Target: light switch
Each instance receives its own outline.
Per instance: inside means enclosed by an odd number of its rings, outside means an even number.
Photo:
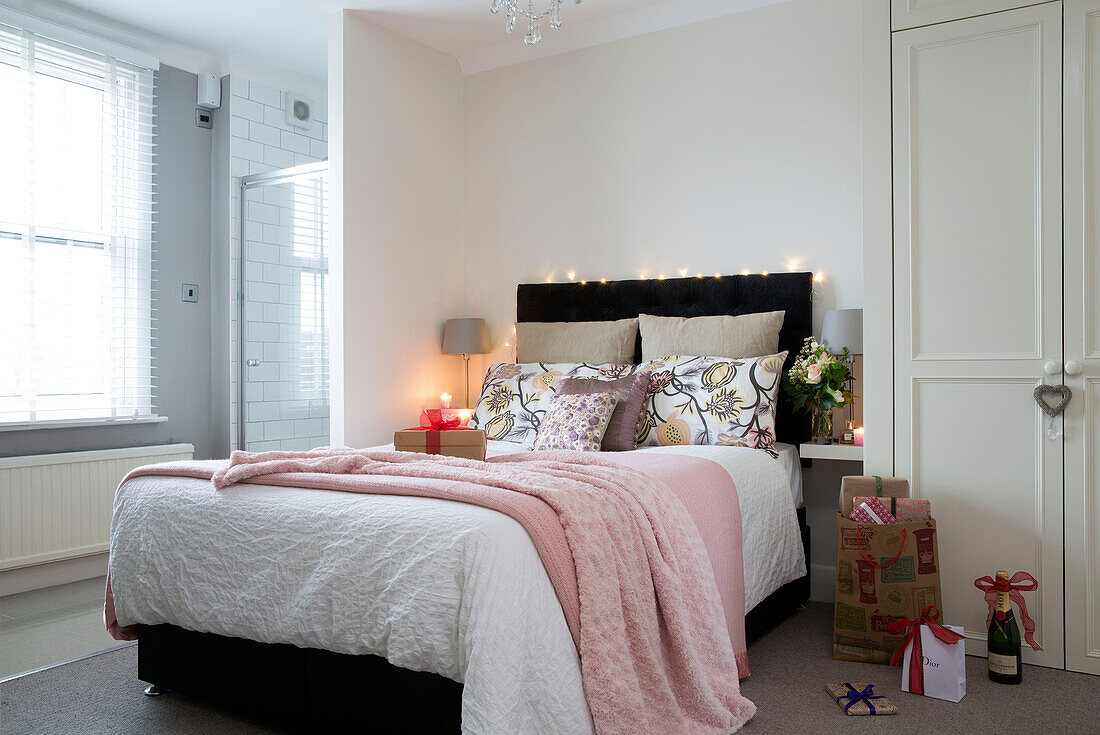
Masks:
[[[196,284],[190,284],[184,283],[182,286],[182,301],[187,302],[198,302],[198,288]]]

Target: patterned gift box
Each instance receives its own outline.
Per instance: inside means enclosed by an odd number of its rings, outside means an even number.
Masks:
[[[846,682],[825,685],[826,690],[838,705],[844,709],[846,714],[851,716],[886,715],[893,715],[898,713],[898,708],[885,697],[874,693],[874,684],[861,682],[853,683]]]
[[[874,497],[862,498],[855,498],[853,511],[850,516],[851,520],[869,524],[894,524],[898,522],[888,506],[884,501],[889,499]]]
[[[930,507],[930,500],[900,497],[886,497],[880,498],[855,496],[853,500],[853,506],[857,509],[862,502],[870,500],[876,500],[882,503],[887,508],[898,523],[902,523],[926,521],[931,518]]]

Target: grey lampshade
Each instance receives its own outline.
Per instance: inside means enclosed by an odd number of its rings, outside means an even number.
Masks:
[[[443,354],[486,354],[492,351],[490,338],[485,319],[478,318],[459,318],[447,320],[444,330],[442,349]]]
[[[821,342],[830,353],[836,354],[841,353],[846,346],[852,355],[863,354],[863,309],[858,309],[826,310],[821,333]]]

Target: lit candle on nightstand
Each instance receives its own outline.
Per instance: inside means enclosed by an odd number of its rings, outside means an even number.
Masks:
[[[452,396],[448,393],[444,393],[440,395],[440,400],[441,408],[446,409],[451,408]]]
[[[859,427],[854,430],[854,442],[855,446],[864,446],[864,427]]]

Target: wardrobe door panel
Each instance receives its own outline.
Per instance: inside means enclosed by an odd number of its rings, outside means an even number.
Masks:
[[[892,0],[891,11],[891,30],[903,30],[925,25],[955,20],[1048,2],[1050,0]]]
[[[1065,231],[1066,373],[1063,379],[1074,395],[1065,413],[1065,439],[1066,479],[1065,483],[1066,663],[1071,670],[1100,674],[1100,409],[1100,268],[1100,70],[1100,0],[1069,0],[1065,10]]]
[[[1047,4],[893,33],[894,166],[895,466],[897,474],[911,478],[914,496],[931,499],[939,531],[946,622],[965,625],[969,653],[985,653],[985,608],[972,580],[1000,569],[1026,569],[1041,579],[1041,590],[1028,601],[1038,623],[1042,653],[1024,652],[1026,662],[1063,667],[1062,627],[1062,445],[1045,437],[1046,423],[1031,394],[1044,379],[1044,363],[1062,354],[1061,5]]]

